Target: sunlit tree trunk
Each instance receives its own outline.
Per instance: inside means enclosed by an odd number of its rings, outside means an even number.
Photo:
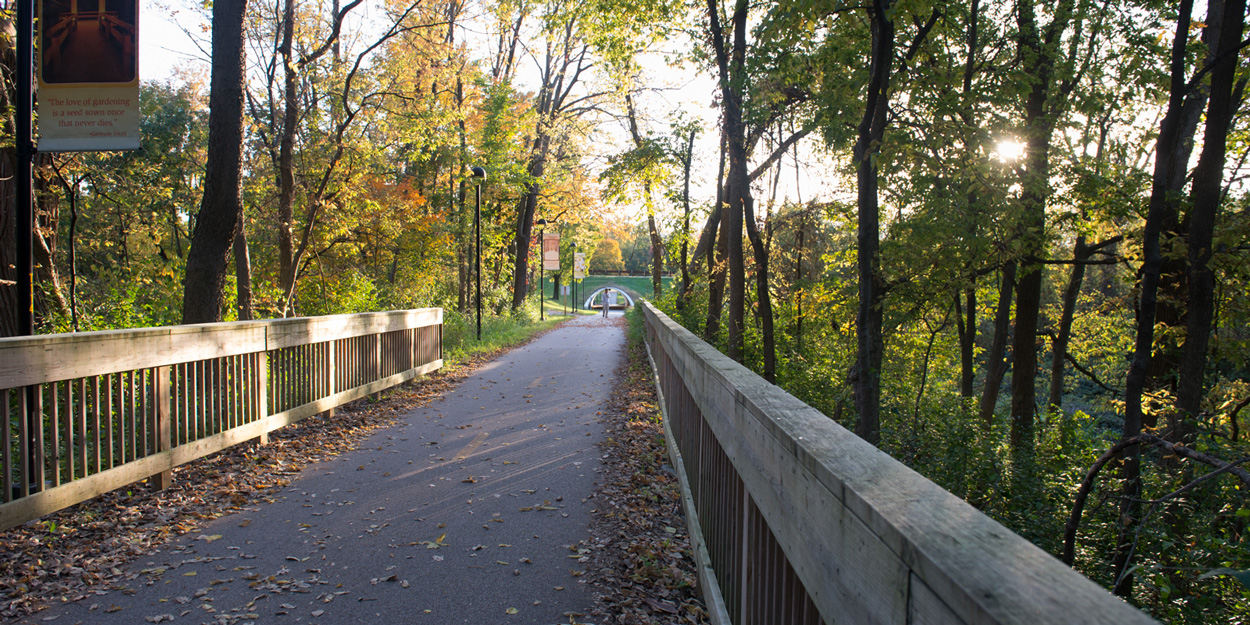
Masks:
[[[237,314],[240,321],[254,319],[254,312],[250,252],[246,232],[246,223],[244,218],[240,215],[239,226],[233,244],[233,251],[235,267],[237,294]]]

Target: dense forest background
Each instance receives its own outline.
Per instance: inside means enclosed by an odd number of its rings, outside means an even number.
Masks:
[[[224,229],[207,230],[206,173],[215,162],[209,126],[210,75],[206,66],[142,85],[143,150],[123,153],[42,154],[36,158],[36,316],[40,333],[165,325],[182,321],[192,250],[216,243],[230,264],[210,316],[230,320],[430,306],[446,307],[450,323],[472,309],[474,192],[481,189],[483,303],[493,315],[534,315],[537,230],[558,231],[566,269],[575,250],[590,253],[592,271],[650,270],[657,303],[691,330],[1123,597],[1167,621],[1197,623],[1250,621],[1249,460],[1244,423],[1250,409],[1250,219],[1244,169],[1250,155],[1244,1],[970,0],[956,4],[901,0],[860,3],[489,0],[219,2],[186,25],[223,31],[219,8],[238,8],[244,55],[237,200]],[[0,335],[14,334],[13,6],[4,2],[4,145],[0,150]],[[699,111],[673,104],[664,75],[685,72],[712,86]]]

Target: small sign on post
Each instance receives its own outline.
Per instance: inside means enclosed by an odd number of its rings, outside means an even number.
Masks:
[[[545,271],[560,271],[559,232],[554,233],[543,233],[542,243],[543,255],[542,269]]]
[[[584,279],[586,276],[586,262],[585,253],[579,252],[574,254],[574,279]]]
[[[38,84],[39,100],[39,129],[38,152],[127,150],[140,149],[140,121],[138,60],[138,0],[104,0],[86,1],[40,0]]]

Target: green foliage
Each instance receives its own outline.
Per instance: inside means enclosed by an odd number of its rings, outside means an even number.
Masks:
[[[482,319],[482,337],[480,341],[476,338],[477,330],[476,318],[473,312],[463,313],[452,310],[444,311],[443,339],[444,359],[451,367],[475,355],[486,354],[523,343],[535,334],[551,328],[568,319],[568,317],[548,317],[546,321],[539,321],[536,306],[527,306],[514,314],[506,315],[485,314]]]

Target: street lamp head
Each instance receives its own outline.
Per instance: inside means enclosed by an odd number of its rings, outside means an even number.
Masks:
[[[548,224],[548,221],[545,219],[539,219],[534,221],[534,224],[537,225],[544,226]]]
[[[474,178],[478,178],[484,180],[486,179],[486,170],[479,166],[475,166],[471,168],[472,175]]]

